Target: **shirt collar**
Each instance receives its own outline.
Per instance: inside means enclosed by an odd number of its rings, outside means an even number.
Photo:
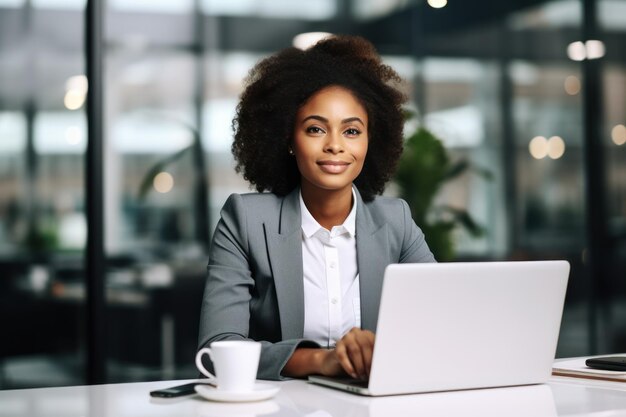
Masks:
[[[318,231],[323,228],[315,219],[308,210],[304,202],[300,190],[299,197],[301,212],[302,231],[307,238],[311,237]],[[351,236],[355,236],[356,232],[357,197],[353,186],[352,188],[352,202],[353,202],[351,210],[344,222],[340,227],[343,226]]]

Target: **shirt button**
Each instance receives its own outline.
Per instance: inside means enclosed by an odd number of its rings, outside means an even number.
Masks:
[[[338,300],[336,297],[334,297],[331,299],[331,303],[333,304],[337,304]]]
[[[333,261],[331,261],[329,265],[330,268],[333,269],[336,267],[336,263]]]

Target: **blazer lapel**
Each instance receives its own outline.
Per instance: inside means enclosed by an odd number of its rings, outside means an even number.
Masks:
[[[301,221],[299,197],[299,187],[284,197],[279,216],[278,228],[273,227],[268,224],[264,224],[268,253],[276,290],[282,336],[283,340],[303,338],[304,318],[304,302],[303,271],[301,237]]]
[[[385,267],[390,263],[387,223],[377,224],[357,191],[356,193],[358,200],[356,222],[356,239],[361,305],[361,328],[376,331],[377,322]]]
[[[264,223],[268,253],[276,290],[283,340],[302,338],[304,325],[304,299],[300,204],[298,187],[284,198],[279,216],[279,223],[277,228]],[[387,223],[377,224],[356,189],[357,203],[356,229],[357,257],[360,284],[361,314],[361,327],[372,331],[376,329],[385,266],[390,263]]]

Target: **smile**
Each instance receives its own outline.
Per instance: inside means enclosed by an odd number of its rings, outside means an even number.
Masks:
[[[321,170],[327,173],[332,174],[339,174],[344,172],[349,168],[350,163],[343,161],[320,161],[316,163],[320,166]]]

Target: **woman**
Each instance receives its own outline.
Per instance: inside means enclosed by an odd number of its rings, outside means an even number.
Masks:
[[[402,150],[403,115],[401,107],[406,97],[393,85],[401,80],[391,68],[383,64],[370,43],[359,37],[339,36],[321,41],[305,51],[288,48],[258,63],[251,71],[234,120],[235,140],[232,148],[238,170],[260,192],[242,195],[232,194],[225,204],[213,238],[201,316],[199,345],[204,348],[214,341],[250,339],[261,341],[262,349],[258,377],[262,379],[281,379],[285,377],[303,377],[310,374],[335,375],[349,374],[353,377],[367,379],[370,369],[384,268],[391,263],[435,261],[422,233],[412,220],[407,203],[398,199],[379,197],[393,173]]]

